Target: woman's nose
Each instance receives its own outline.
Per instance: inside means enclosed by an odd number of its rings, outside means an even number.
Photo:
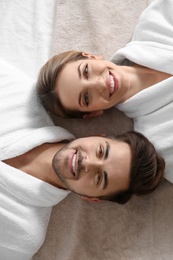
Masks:
[[[97,75],[95,76],[93,76],[93,77],[89,83],[91,88],[93,89],[93,88],[99,92],[101,94],[103,91],[104,93],[104,87],[105,89],[104,85],[105,85],[102,77]]]
[[[100,84],[98,84],[97,89],[100,94],[102,94],[104,90],[104,86]]]
[[[99,93],[102,93],[104,91],[105,87],[104,81],[102,76],[98,76],[96,80],[96,87]]]

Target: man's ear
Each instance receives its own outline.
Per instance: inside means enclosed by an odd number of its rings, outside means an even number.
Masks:
[[[97,136],[106,137],[106,134],[97,134]]]
[[[101,199],[92,197],[89,197],[81,196],[82,199],[87,201],[96,202],[101,202]]]
[[[86,114],[82,117],[85,118],[89,118],[102,115],[103,114],[103,110],[98,110],[100,111],[94,111],[88,114]]]
[[[94,55],[86,52],[82,52],[82,56],[85,57],[89,58],[90,59],[102,59],[102,56],[98,55]]]

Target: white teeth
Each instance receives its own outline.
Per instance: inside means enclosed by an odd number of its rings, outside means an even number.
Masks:
[[[75,153],[72,159],[72,168],[74,175],[76,175],[76,171],[75,173],[76,167],[75,168],[76,164],[76,155]]]
[[[114,91],[115,86],[114,79],[111,74],[110,76],[110,86],[111,88],[110,93],[111,95]]]

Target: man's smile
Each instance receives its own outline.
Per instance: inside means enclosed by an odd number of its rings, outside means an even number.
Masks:
[[[81,164],[82,158],[81,151],[78,149],[77,149],[73,150],[73,151],[69,158],[69,168],[72,175],[73,179],[78,179],[79,177],[79,172],[81,167],[82,169]]]

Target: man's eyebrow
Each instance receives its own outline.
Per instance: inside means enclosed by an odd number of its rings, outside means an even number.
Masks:
[[[103,180],[104,178],[103,183],[103,189],[106,189],[108,184],[108,180],[107,173],[105,170],[103,173]]]
[[[78,102],[81,107],[82,107],[82,94],[80,93],[78,98]]]
[[[103,189],[106,189],[108,184],[108,175],[106,171],[104,171],[103,174]],[[106,160],[108,158],[110,149],[110,145],[106,140],[106,152],[105,150],[104,160]]]
[[[105,160],[108,158],[110,149],[110,145],[106,140],[106,149],[104,157],[104,161]]]

